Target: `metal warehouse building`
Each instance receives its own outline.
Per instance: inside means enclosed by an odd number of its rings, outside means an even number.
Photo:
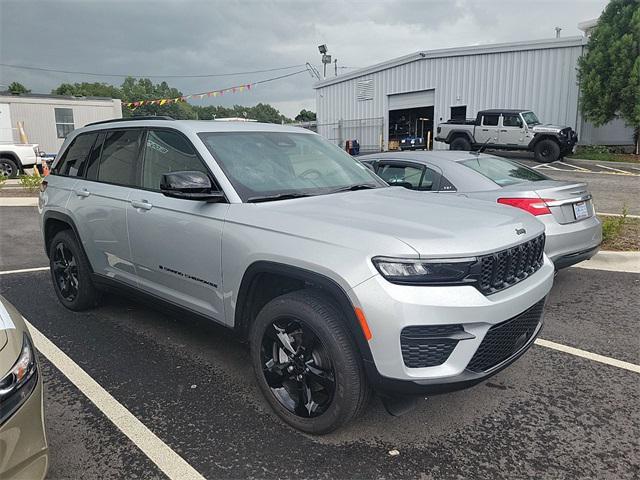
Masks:
[[[80,128],[91,122],[122,117],[121,100],[102,97],[79,97],[31,94],[13,95],[1,94],[0,99],[0,143],[20,143],[17,125],[18,121],[22,123],[30,143],[36,143],[42,151],[53,154],[57,153],[67,135],[76,128]]]
[[[350,139],[357,139],[363,151],[386,150],[403,136],[412,135],[434,138],[436,124],[451,118],[474,117],[479,110],[494,108],[521,108],[533,110],[543,123],[568,125],[575,129],[582,144],[628,145],[632,143],[632,131],[619,120],[596,129],[582,120],[578,106],[577,62],[589,40],[585,37],[553,38],[555,39],[426,51],[422,51],[319,82],[315,85],[318,128],[319,133],[342,147]],[[443,143],[433,141],[433,149],[449,148]]]

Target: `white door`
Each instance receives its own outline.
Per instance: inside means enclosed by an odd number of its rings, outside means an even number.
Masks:
[[[498,143],[499,126],[498,128],[499,120],[499,114],[488,113],[483,115],[481,120],[481,124],[475,127],[475,132],[474,134],[476,143],[481,144],[487,143],[489,145]]]
[[[515,113],[507,114],[506,112],[502,117],[499,135],[499,143],[508,146],[526,146],[528,142],[528,138],[525,142],[525,133],[524,126],[519,114]]]
[[[13,143],[12,123],[10,113],[10,105],[5,103],[0,103],[0,143]]]

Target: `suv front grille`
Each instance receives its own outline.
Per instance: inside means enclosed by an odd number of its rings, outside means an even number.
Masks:
[[[542,320],[545,298],[522,313],[511,319],[496,325],[490,328],[466,369],[479,373],[490,370],[521,350],[531,339]]]
[[[523,280],[535,272],[542,266],[545,241],[545,235],[543,234],[531,240],[508,249],[492,254],[479,257],[481,265],[481,273],[478,288],[485,294],[492,294],[509,287]]]

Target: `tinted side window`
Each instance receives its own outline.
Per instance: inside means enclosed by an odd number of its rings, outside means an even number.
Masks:
[[[411,184],[414,189],[420,188],[423,171],[423,168],[406,165],[407,166],[391,164],[393,165],[381,165],[378,171],[378,175],[386,181],[387,183],[392,184],[400,182],[406,182]]]
[[[162,175],[169,172],[180,171],[199,171],[207,174],[206,168],[196,154],[195,149],[185,137],[175,132],[160,130],[152,130],[148,133],[144,151],[144,162],[142,176],[142,188],[159,190]]]
[[[427,167],[426,166],[424,176],[419,189],[425,191],[431,191],[437,189],[438,184],[440,176],[439,173]]]
[[[485,126],[497,126],[499,117],[497,114],[487,114],[483,115],[483,123],[481,123]]]
[[[142,130],[128,130],[112,131],[108,133],[103,144],[99,167],[98,176],[99,181],[123,185],[135,185],[135,179],[136,169],[142,135]]]
[[[56,165],[55,174],[67,176],[83,176],[91,150],[97,136],[94,132],[89,134],[82,134],[75,138],[65,152],[60,162]]]
[[[99,163],[100,156],[102,148],[106,134],[103,132],[99,133],[95,142],[86,166],[86,173],[85,177],[90,180],[97,180]]]
[[[519,116],[520,115],[509,114],[507,114],[503,116],[503,126],[508,127],[522,127],[522,122]]]

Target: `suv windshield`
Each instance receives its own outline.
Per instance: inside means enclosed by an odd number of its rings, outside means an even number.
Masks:
[[[521,183],[548,180],[549,178],[538,172],[523,165],[503,159],[494,157],[481,157],[462,161],[460,163],[465,166],[472,169],[493,181],[500,186],[506,186]]]
[[[538,125],[541,123],[538,119],[534,112],[522,112],[521,114],[524,120],[528,126],[531,126]]]
[[[374,173],[345,152],[317,135],[304,133],[274,132],[202,132],[198,134],[225,173],[243,201],[273,200],[316,195],[361,188],[374,188],[386,186]]]

